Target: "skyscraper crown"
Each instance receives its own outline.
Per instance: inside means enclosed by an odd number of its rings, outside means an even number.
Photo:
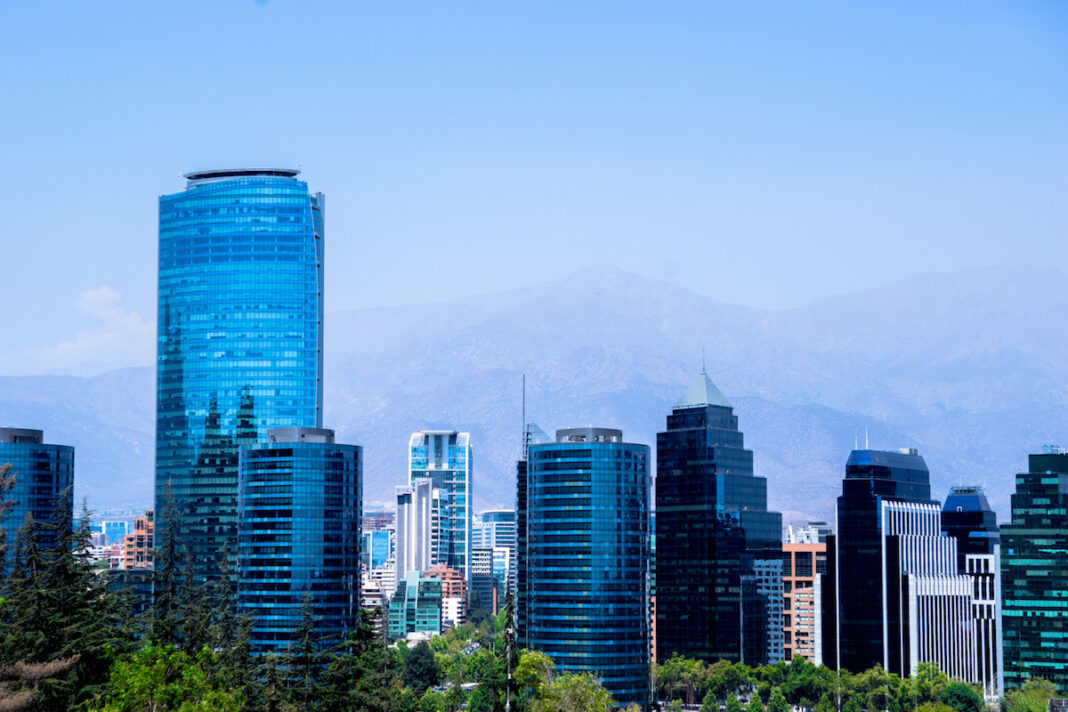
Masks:
[[[708,377],[703,371],[674,406],[674,410],[707,406],[717,406],[731,408],[730,404],[722,393]]]

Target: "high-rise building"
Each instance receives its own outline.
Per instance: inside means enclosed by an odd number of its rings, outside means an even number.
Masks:
[[[841,496],[837,499],[837,534],[827,538],[828,568],[821,589],[823,663],[833,668],[860,672],[876,665],[902,676],[911,676],[920,662],[934,662],[948,675],[970,682],[978,682],[971,578],[958,574],[956,540],[941,535],[941,505],[930,497],[929,473],[923,458],[910,448],[896,452],[854,450],[848,458]]]
[[[362,489],[362,447],[335,443],[333,430],[305,428],[270,429],[267,442],[249,445],[240,450],[239,477],[238,606],[252,618],[252,647],[258,652],[285,652],[296,639],[306,599],[316,619],[317,634],[323,645],[340,642],[359,622],[360,561]]]
[[[470,574],[470,549],[472,534],[472,451],[469,433],[443,430],[430,430],[413,433],[409,445],[409,470],[411,483],[424,478],[431,480],[440,493],[440,532],[439,547],[435,561],[460,571],[468,581]]]
[[[361,552],[363,565],[369,570],[382,565],[394,557],[393,545],[394,541],[394,532],[390,530],[374,530],[370,531],[364,530],[362,534]]]
[[[973,612],[979,682],[983,687],[985,698],[992,700],[1003,695],[1003,666],[1000,558],[1000,533],[995,512],[991,508],[982,488],[974,486],[953,487],[942,508],[941,517],[942,533],[956,540],[958,573],[968,576],[973,582]]]
[[[783,543],[798,544],[825,543],[828,536],[833,535],[834,531],[833,527],[825,521],[820,520],[792,521],[784,531]]]
[[[0,427],[0,466],[11,465],[10,473],[15,476],[15,486],[5,497],[13,502],[0,524],[0,533],[6,546],[6,554],[0,561],[0,572],[11,573],[10,568],[14,559],[18,528],[22,527],[28,514],[34,518],[37,544],[42,549],[52,548],[57,544],[59,532],[54,528],[60,513],[60,505],[67,507],[67,521],[73,521],[73,492],[68,492],[74,484],[74,447],[45,443],[42,430]]]
[[[133,531],[124,537],[123,548],[124,563],[122,568],[128,569],[139,568],[152,568],[154,559],[154,510],[147,510],[143,516],[134,518]]]
[[[822,651],[819,646],[820,632],[818,627],[820,611],[820,576],[826,572],[826,543],[816,542],[807,543],[783,543],[783,598],[782,613],[784,660],[789,661],[798,656],[818,665],[822,660]]]
[[[462,573],[443,564],[438,564],[423,572],[425,576],[441,580],[442,628],[450,628],[460,626],[466,621],[467,607],[467,594],[468,588]]]
[[[104,534],[104,544],[111,545],[118,543],[124,544],[126,535],[130,532],[130,520],[120,519],[118,520],[104,520],[98,525],[94,525]]]
[[[782,514],[767,510],[767,479],[753,475],[753,452],[744,448],[743,437],[730,404],[703,371],[667,416],[667,429],[657,435],[656,515],[657,537],[656,569],[657,659],[663,662],[675,654],[711,662],[720,659],[768,665],[782,659],[782,578],[773,574],[781,564]]]
[[[527,583],[526,563],[528,558],[527,535],[527,493],[528,451],[531,444],[551,443],[552,439],[538,426],[532,423],[525,423],[524,428],[521,458],[517,461],[516,502],[516,576],[514,591],[515,601],[515,623],[520,642],[524,641],[524,634],[527,629],[528,588]]]
[[[1029,678],[1043,678],[1055,684],[1062,692],[1068,689],[1068,515],[1068,453],[1058,447],[1046,446],[1041,454],[1030,454],[1028,472],[1016,474],[1015,491],[1011,498],[1012,521],[1001,526],[1001,564],[1004,641],[1004,683],[1006,688],[1018,688]]]
[[[497,594],[494,573],[494,549],[479,546],[472,549],[471,600],[471,606],[472,610],[478,607],[497,614]]]
[[[507,547],[514,549],[516,544],[516,514],[514,510],[506,509],[498,509],[494,510],[486,510],[477,516],[478,523],[473,526],[472,542],[473,546],[486,548]]]
[[[396,488],[397,505],[395,543],[396,561],[396,581],[401,581],[410,571],[421,572],[440,562],[441,492],[430,478],[418,478],[409,485]]]
[[[289,169],[226,169],[186,173],[187,190],[160,198],[155,511],[166,514],[171,496],[178,516],[179,539],[189,552],[199,579],[215,576],[221,551],[236,552],[238,447],[266,441],[269,429],[289,427],[322,427],[323,268],[323,194],[310,195],[306,183],[295,178],[300,171]],[[156,525],[167,528],[166,515]]]
[[[600,428],[558,429],[555,443],[528,444],[525,465],[525,532],[520,534],[522,552],[520,581],[525,582],[523,627],[520,631],[520,645],[547,653],[563,672],[589,672],[600,679],[619,705],[647,705],[650,699],[647,582],[649,534],[649,447],[624,442],[620,430]]]
[[[390,602],[388,614],[388,634],[391,639],[404,638],[412,634],[436,635],[442,632],[442,581],[436,577],[422,576],[419,572],[409,571],[398,581],[396,590]]]

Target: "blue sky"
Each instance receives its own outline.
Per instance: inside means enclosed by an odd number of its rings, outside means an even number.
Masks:
[[[81,372],[153,359],[157,196],[182,189],[181,170],[236,165],[301,165],[311,188],[327,193],[327,310],[436,301],[545,281],[600,262],[670,280],[714,298],[760,307],[787,307],[925,272],[1008,265],[1064,264],[1068,249],[1068,4],[1061,2],[677,2],[397,3],[238,1],[18,3],[0,0],[0,124],[6,169],[0,175],[1,304],[8,343],[0,351],[0,373]]]

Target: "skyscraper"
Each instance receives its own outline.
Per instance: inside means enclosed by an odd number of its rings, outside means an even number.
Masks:
[[[957,573],[956,540],[941,535],[940,504],[930,498],[929,472],[923,458],[910,448],[896,452],[857,450],[850,453],[841,495],[837,502],[837,535],[827,537],[828,563],[821,590],[823,663],[833,668],[862,672],[875,665],[902,676],[910,676],[920,662],[936,662],[944,673],[968,682],[978,682],[972,602],[972,580]]]
[[[188,173],[186,190],[159,198],[159,261],[156,463],[157,528],[166,529],[167,498],[172,497],[179,519],[179,537],[189,551],[199,578],[213,576],[223,547],[236,551],[238,447],[266,441],[269,429],[289,427],[322,427],[323,268],[323,194],[312,194],[292,169],[226,169]]]
[[[53,527],[58,517],[63,493],[74,486],[74,447],[44,443],[43,431],[38,430],[0,427],[0,467],[8,463],[16,479],[14,487],[4,498],[14,501],[0,525],[6,547],[6,554],[0,561],[0,573],[11,574],[10,567],[14,557],[18,530],[23,524],[27,514],[31,514],[36,524],[36,538],[39,547],[43,549],[55,547],[59,534]],[[73,493],[69,492],[66,502],[68,519],[73,517]]]
[[[309,600],[316,622],[316,631],[324,645],[340,642],[359,622],[360,561],[362,490],[362,447],[335,443],[332,429],[285,428],[268,431],[268,442],[249,445],[240,450],[239,475],[238,608],[252,617],[252,648],[258,652],[284,653],[297,639],[305,597]]]
[[[1028,678],[1043,678],[1052,682],[1062,691],[1068,690],[1068,515],[1068,453],[1058,447],[1046,446],[1041,454],[1030,454],[1028,472],[1017,474],[1015,492],[1011,498],[1012,522],[1001,527],[1001,567],[1004,637],[1004,683],[1007,688],[1019,688]]]
[[[973,612],[979,681],[988,699],[999,698],[1003,692],[1003,667],[1000,556],[1000,535],[995,513],[990,506],[982,488],[973,486],[952,487],[941,512],[942,532],[956,541],[958,573],[966,575],[973,581]]]
[[[521,645],[547,653],[563,672],[590,672],[601,679],[618,704],[647,705],[650,697],[647,605],[649,455],[649,446],[624,442],[620,430],[597,428],[558,429],[555,442],[528,445],[526,464],[526,508],[521,581],[525,581],[523,629],[519,631]]]
[[[667,416],[667,429],[657,435],[656,521],[657,531],[656,575],[657,659],[663,661],[676,654],[711,662],[721,658],[751,664],[773,663],[782,658],[782,642],[781,513],[768,511],[766,478],[754,476],[752,451],[745,449],[733,408],[703,371]]]
[[[784,660],[789,661],[798,656],[816,664],[822,663],[822,652],[819,647],[820,633],[817,627],[821,601],[820,576],[826,572],[826,543],[812,542],[783,544],[783,610],[782,614],[783,630]]]
[[[439,558],[442,499],[440,490],[429,477],[412,480],[411,485],[396,487],[397,500],[395,552],[396,582],[400,581],[410,572],[422,572],[439,562]]]
[[[431,479],[441,494],[440,535],[437,562],[459,571],[470,581],[470,552],[472,528],[472,451],[469,433],[443,430],[429,430],[412,433],[409,446],[409,464],[410,482],[425,478]]]
[[[497,509],[483,511],[479,516],[479,523],[473,527],[473,534],[472,539],[474,546],[487,548],[504,547],[515,548],[516,540],[516,514],[514,510],[508,509]]]

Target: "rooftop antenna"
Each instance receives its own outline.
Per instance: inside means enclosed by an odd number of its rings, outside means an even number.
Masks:
[[[522,427],[522,453],[524,462],[527,458],[528,434],[528,428],[526,420],[526,407],[525,384],[525,372],[522,375],[522,418],[523,422]]]
[[[854,450],[859,450],[859,428],[855,428]]]
[[[869,440],[869,436],[868,427],[866,424],[865,429],[865,450],[869,450],[870,449]]]
[[[701,370],[702,375],[707,375],[706,368],[706,359],[705,348],[703,345],[702,350],[702,372]]]

